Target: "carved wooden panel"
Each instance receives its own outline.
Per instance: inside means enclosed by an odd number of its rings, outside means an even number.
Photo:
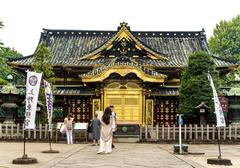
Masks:
[[[151,99],[147,99],[146,102],[146,124],[148,125],[152,125],[153,123],[153,100]]]
[[[100,101],[102,100],[98,99],[93,99],[92,108],[93,115],[94,115],[97,111],[100,111]],[[93,117],[95,116],[93,116],[91,116]]]
[[[71,113],[72,114],[74,118],[74,122],[89,122],[92,117],[92,112],[90,103],[90,99],[89,97],[77,96],[73,96],[71,97],[66,97],[65,108],[65,114]]]
[[[177,97],[156,97],[154,105],[154,124],[155,126],[158,122],[159,125],[172,125],[177,124],[177,119],[178,107],[179,101]]]

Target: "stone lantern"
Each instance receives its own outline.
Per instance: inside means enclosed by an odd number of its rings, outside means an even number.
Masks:
[[[16,87],[16,86],[11,83],[12,78],[13,79],[12,75],[8,75],[7,80],[8,78],[9,82],[8,84],[3,86],[1,92],[1,97],[3,104],[0,106],[5,113],[5,118],[4,123],[14,123],[14,120],[16,117],[18,105],[16,103],[18,99],[19,91]]]
[[[200,118],[200,125],[206,125],[207,124],[206,120],[206,116],[207,110],[210,108],[204,103],[206,102],[201,102],[198,106],[194,107],[198,110]]]

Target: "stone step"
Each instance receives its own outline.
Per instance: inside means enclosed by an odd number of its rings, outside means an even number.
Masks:
[[[133,143],[135,143],[140,141],[138,137],[117,137],[113,139],[117,142]]]

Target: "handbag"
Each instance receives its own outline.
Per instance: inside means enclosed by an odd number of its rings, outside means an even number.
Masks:
[[[62,124],[60,128],[60,132],[63,134],[65,134],[66,133],[65,124]]]
[[[87,131],[88,133],[92,133],[92,120],[88,125]]]

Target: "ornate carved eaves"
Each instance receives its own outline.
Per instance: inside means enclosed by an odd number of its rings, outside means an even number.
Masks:
[[[164,83],[165,80],[167,76],[163,74],[161,74],[151,75],[147,74],[139,68],[130,66],[125,66],[121,65],[119,66],[115,66],[106,68],[106,69],[99,73],[94,75],[90,74],[92,75],[85,74],[80,76],[82,80],[82,82],[98,82],[102,81],[107,78],[108,78],[110,74],[115,73],[116,73],[124,77],[125,76],[130,73],[134,73],[135,74],[141,79],[145,82],[151,82],[160,83]]]

